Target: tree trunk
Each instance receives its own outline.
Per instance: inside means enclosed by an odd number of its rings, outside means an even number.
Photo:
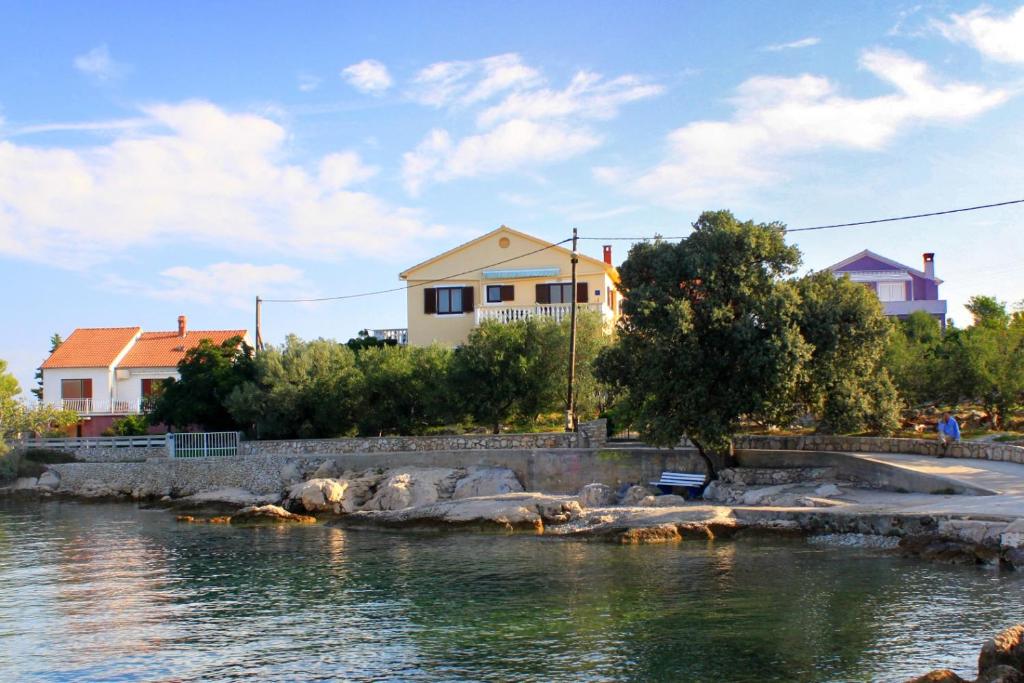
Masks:
[[[715,462],[716,458],[720,460],[721,468],[730,468],[736,465],[734,444],[730,439],[728,449],[724,452],[708,453],[700,442],[690,437],[691,441],[697,449],[700,456],[704,461],[707,468],[707,473],[705,486],[712,481],[718,479],[718,471],[719,467]]]
[[[700,442],[690,436],[690,441],[693,443],[697,450],[699,455],[704,462],[707,470],[704,486],[707,486],[710,482],[718,479],[717,471],[714,462],[708,455]]]

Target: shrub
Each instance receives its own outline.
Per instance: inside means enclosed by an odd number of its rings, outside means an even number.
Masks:
[[[139,415],[128,415],[114,421],[109,429],[104,431],[104,436],[143,436],[147,434],[149,425],[146,417]]]
[[[56,464],[77,462],[78,460],[72,452],[54,449],[38,448],[40,449],[28,449],[23,452],[24,459],[37,463],[44,464]]]

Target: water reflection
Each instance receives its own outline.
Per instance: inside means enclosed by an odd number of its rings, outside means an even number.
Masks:
[[[938,665],[969,671],[980,641],[1024,614],[1024,594],[1019,576],[934,565],[789,541],[686,542],[678,546],[623,547],[528,536],[350,531],[321,527],[237,529],[221,526],[179,526],[165,513],[140,511],[128,505],[18,504],[0,501],[0,680],[205,680],[270,679],[535,680],[897,680]]]

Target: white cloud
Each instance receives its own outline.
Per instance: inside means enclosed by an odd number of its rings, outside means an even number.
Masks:
[[[892,50],[872,49],[861,55],[861,67],[895,88],[891,94],[861,99],[842,96],[836,84],[823,77],[808,75],[789,78],[758,76],[741,83],[733,100],[735,112],[730,120],[695,121],[668,134],[668,153],[662,163],[637,175],[620,168],[597,168],[594,175],[608,183],[622,185],[627,192],[670,205],[719,196],[784,178],[785,159],[822,150],[878,150],[911,126],[932,122],[954,122],[969,119],[1007,100],[1007,92],[959,82],[938,83],[925,64]]]
[[[424,68],[415,76],[410,96],[419,103],[435,107],[454,105],[466,106],[485,101],[502,92],[534,86],[541,82],[540,72],[524,64],[519,54],[508,53],[473,61],[451,61],[434,63]]]
[[[107,46],[104,44],[74,58],[73,63],[74,67],[84,74],[102,82],[114,79],[123,75],[127,70],[127,66],[112,59]]]
[[[790,42],[765,46],[762,50],[773,52],[810,47],[817,45],[822,41],[817,37],[808,37]]]
[[[393,82],[387,67],[377,60],[369,59],[346,67],[340,74],[355,88],[365,93],[380,94],[390,88]]]
[[[1019,7],[1014,13],[1001,17],[994,16],[990,8],[982,6],[964,15],[952,14],[948,23],[936,22],[936,26],[948,39],[970,45],[988,58],[999,62],[1024,64],[1024,6]]]
[[[475,61],[438,62],[427,67],[417,75],[411,96],[421,104],[475,113],[476,127],[481,131],[456,140],[447,129],[431,130],[415,149],[405,154],[403,160],[403,179],[406,190],[415,196],[428,183],[524,169],[539,165],[564,161],[601,145],[602,138],[587,121],[615,118],[623,104],[659,95],[665,89],[633,74],[607,80],[598,73],[579,71],[563,90],[544,87],[544,80],[539,71],[523,63],[520,55],[509,53]]]
[[[478,116],[477,121],[480,126],[489,126],[501,121],[515,118],[540,119],[576,116],[583,118],[606,119],[614,118],[623,104],[659,95],[665,90],[662,86],[648,82],[634,75],[627,75],[606,81],[600,74],[583,71],[576,74],[564,90],[538,89],[510,94],[502,102],[485,110]]]
[[[172,250],[209,245],[240,252],[273,249],[301,257],[334,258],[340,254],[384,257],[415,248],[426,238],[439,235],[443,229],[425,224],[418,210],[393,207],[372,194],[354,188],[375,173],[353,151],[330,154],[317,161],[316,173],[285,161],[288,130],[261,115],[230,113],[206,101],[148,106],[142,112],[151,123],[146,129],[123,131],[108,144],[91,147],[34,147],[0,139],[0,253],[54,265],[85,268],[141,246],[163,245]]]
[[[406,190],[415,196],[429,178],[437,183],[459,178],[498,173],[522,168],[532,164],[543,164],[562,161],[594,148],[602,142],[600,136],[586,129],[574,128],[558,123],[543,123],[522,119],[515,119],[503,123],[488,132],[467,136],[455,144],[446,131],[434,129],[415,150],[404,155],[403,174]]]
[[[311,92],[317,89],[322,84],[322,79],[314,75],[305,73],[301,73],[297,75],[298,89],[302,92]]]

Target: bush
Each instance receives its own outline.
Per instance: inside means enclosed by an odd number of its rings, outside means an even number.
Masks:
[[[128,415],[113,422],[110,428],[104,431],[104,436],[143,436],[147,434],[149,425],[147,418],[141,415]]]
[[[40,449],[28,449],[23,452],[23,458],[36,463],[45,464],[57,464],[77,462],[78,460],[72,452],[54,449],[38,448]]]

